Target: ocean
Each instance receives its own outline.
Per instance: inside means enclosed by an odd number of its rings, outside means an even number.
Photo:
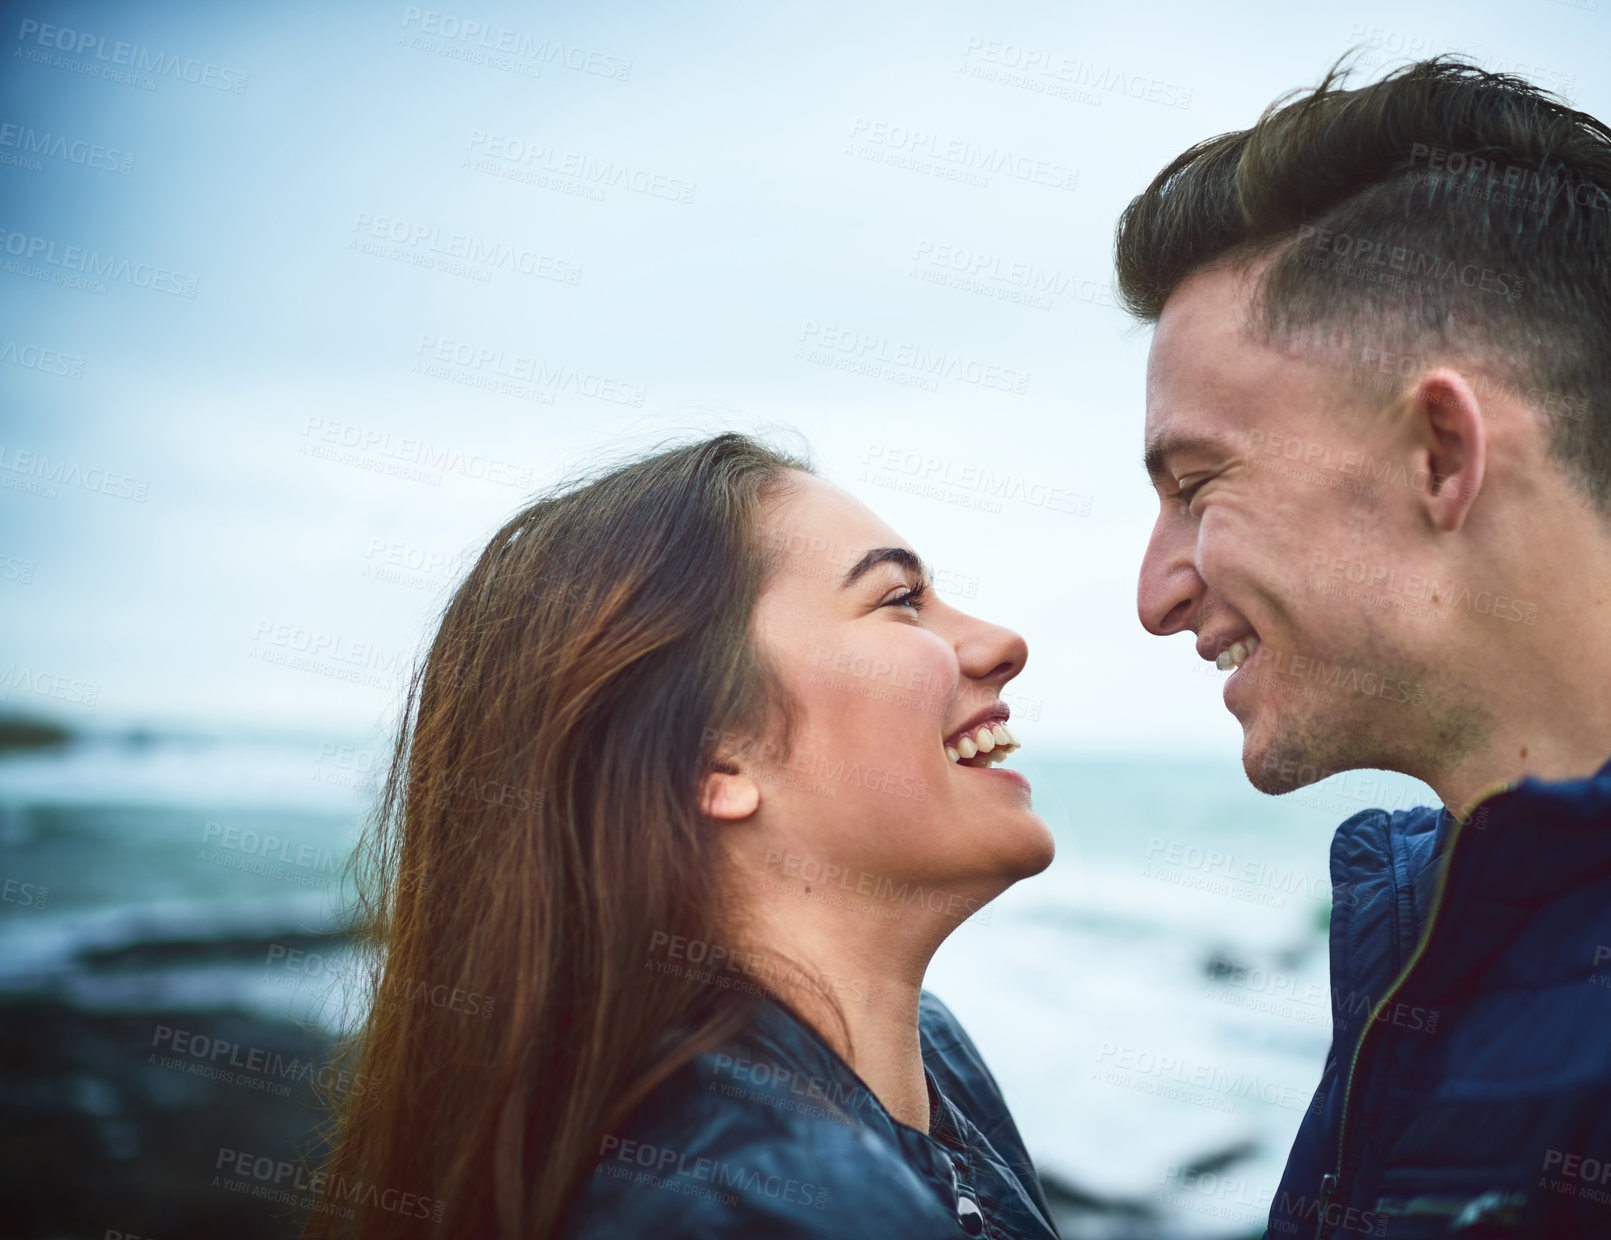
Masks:
[[[1276,799],[1249,787],[1234,753],[1222,758],[1045,756],[1017,755],[1058,844],[1055,863],[963,922],[934,959],[926,985],[952,1008],[990,1063],[1057,1204],[1065,1235],[1104,1239],[1258,1236],[1290,1144],[1319,1076],[1330,1038],[1326,935],[1329,908],[1328,843],[1339,821],[1363,809],[1433,803],[1429,789],[1401,776],[1358,771]],[[84,736],[59,749],[0,754],[0,1002],[77,1047],[86,1028],[122,1031],[41,1071],[64,1079],[40,1106],[78,1108],[83,1122],[64,1138],[93,1146],[64,1168],[51,1164],[54,1192],[101,1184],[86,1219],[40,1208],[23,1216],[41,1237],[116,1225],[116,1211],[160,1212],[137,1196],[164,1158],[206,1181],[200,1153],[177,1154],[149,1131],[169,1088],[195,1085],[198,1039],[233,1021],[228,1062],[251,1061],[251,1029],[298,1027],[329,1036],[357,1018],[340,1000],[355,961],[330,931],[349,894],[343,870],[385,753],[352,738]],[[185,1096],[188,1117],[267,1105],[269,1096],[289,1097],[298,1072],[282,1067],[212,1074],[213,1092]],[[132,1234],[207,1234],[174,1207]],[[105,1169],[123,1165],[135,1200],[121,1205]],[[220,1214],[233,1203],[197,1190],[192,1200]]]

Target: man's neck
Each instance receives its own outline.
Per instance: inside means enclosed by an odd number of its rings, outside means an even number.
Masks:
[[[1596,773],[1611,755],[1611,642],[1604,636],[1611,625],[1611,571],[1594,571],[1608,563],[1585,554],[1573,575],[1533,583],[1537,624],[1523,624],[1486,617],[1481,642],[1465,646],[1450,679],[1470,685],[1470,698],[1439,739],[1455,752],[1427,764],[1426,779],[1451,811],[1462,817],[1495,789],[1531,776],[1547,780],[1582,778]],[[1464,745],[1446,740],[1463,729],[1472,735]]]
[[[1597,729],[1598,739],[1579,739],[1542,730],[1510,729],[1504,741],[1430,782],[1444,804],[1456,817],[1466,817],[1487,797],[1530,776],[1544,780],[1565,780],[1592,777],[1611,757],[1611,734]]]

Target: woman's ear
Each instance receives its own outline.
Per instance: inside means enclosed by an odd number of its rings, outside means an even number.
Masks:
[[[700,783],[699,810],[708,817],[729,821],[737,821],[750,817],[758,809],[760,797],[758,784],[735,765],[727,761],[713,760],[708,762]]]

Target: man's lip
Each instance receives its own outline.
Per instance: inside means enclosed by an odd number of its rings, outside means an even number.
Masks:
[[[1233,697],[1239,700],[1242,693],[1244,684],[1257,685],[1257,680],[1249,681],[1242,675],[1259,652],[1255,651],[1243,664],[1231,670],[1222,682],[1222,700],[1228,710],[1237,717],[1241,718],[1233,701]]]
[[[979,727],[991,724],[1004,723],[1010,718],[1010,709],[1004,702],[997,702],[981,711],[968,722],[958,728],[944,740],[944,745],[951,748],[956,748],[958,742],[963,736],[973,734]]]

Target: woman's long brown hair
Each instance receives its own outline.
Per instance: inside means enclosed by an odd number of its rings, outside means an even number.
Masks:
[[[418,1234],[544,1238],[554,1235],[576,1190],[597,1159],[601,1140],[673,1071],[745,1025],[754,999],[644,967],[657,934],[713,945],[726,941],[715,836],[697,808],[709,737],[763,728],[782,703],[750,639],[750,619],[766,575],[759,516],[770,491],[804,463],[740,435],[728,434],[646,458],[532,503],[498,531],[446,606],[439,630],[411,681],[388,775],[357,852],[360,940],[374,962],[366,992],[370,1012],[345,1051],[361,1088],[346,1092],[304,1240]]]

